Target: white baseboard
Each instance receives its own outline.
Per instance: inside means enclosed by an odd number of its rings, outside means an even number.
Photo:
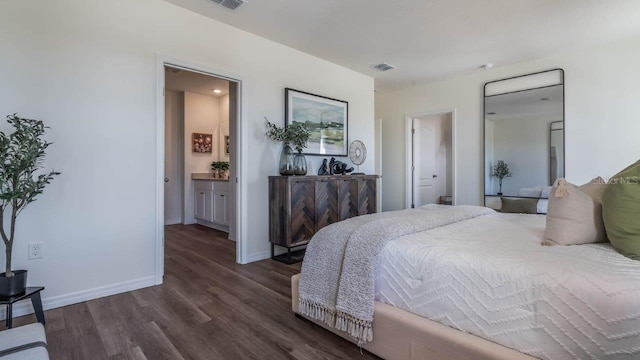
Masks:
[[[171,225],[182,224],[182,220],[178,218],[179,219],[173,219],[167,220],[165,219],[164,225],[167,226],[167,225]]]
[[[99,298],[126,292],[156,285],[155,284],[155,276],[148,277],[132,280],[110,285],[80,291],[68,294],[46,298],[42,298],[43,310],[48,310],[74,304]],[[30,300],[23,300],[13,306],[13,318],[30,314],[34,312]],[[5,319],[6,314],[3,306],[0,315],[0,320]]]
[[[271,253],[270,251],[266,251],[264,252],[248,255],[247,263],[268,259],[271,257]]]

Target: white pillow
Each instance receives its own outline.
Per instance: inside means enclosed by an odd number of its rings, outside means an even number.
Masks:
[[[537,213],[540,214],[546,214],[548,209],[548,199],[539,199],[537,203]]]
[[[523,197],[539,198],[541,194],[542,189],[543,188],[539,186],[537,187],[521,188],[518,193],[518,196]]]

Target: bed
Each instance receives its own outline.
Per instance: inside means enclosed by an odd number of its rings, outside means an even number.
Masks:
[[[477,216],[406,234],[386,242],[377,256],[374,275],[375,295],[372,341],[357,341],[366,349],[386,359],[481,359],[563,359],[640,358],[640,262],[625,258],[608,244],[597,244],[574,246],[540,246],[546,218],[540,215],[502,214],[490,211]],[[293,310],[348,339],[353,337],[331,326],[299,308],[299,276],[292,280]],[[370,219],[377,223],[384,214]],[[359,227],[368,222],[360,219]]]

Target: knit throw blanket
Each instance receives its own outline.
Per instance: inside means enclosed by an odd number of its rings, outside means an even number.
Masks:
[[[439,227],[494,212],[490,209],[476,206],[456,206],[428,205],[415,209],[372,214],[356,217],[332,224],[319,230],[308,244],[302,268],[299,286],[299,310],[302,315],[323,322],[329,326],[348,333],[359,345],[373,340],[372,322],[374,313],[375,293],[375,274],[378,256],[387,243],[399,237]]]

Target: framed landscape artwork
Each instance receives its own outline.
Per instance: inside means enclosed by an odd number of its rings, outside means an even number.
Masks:
[[[312,94],[288,88],[285,88],[285,124],[301,122],[306,124],[311,133],[307,146],[304,150],[304,154],[313,155],[347,156],[348,132],[348,102]]]
[[[192,151],[195,153],[212,153],[212,149],[213,145],[212,140],[212,134],[197,133],[193,133],[192,138]]]

